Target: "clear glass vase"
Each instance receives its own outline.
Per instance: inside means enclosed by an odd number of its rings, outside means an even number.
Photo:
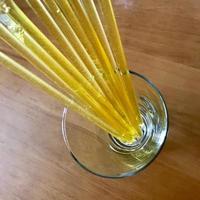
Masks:
[[[63,113],[62,124],[62,131],[65,143],[72,156],[79,165],[93,174],[109,178],[117,178],[135,175],[149,165],[157,156],[162,148],[167,136],[169,122],[168,121],[168,114],[166,105],[161,94],[154,84],[142,75],[134,72],[130,71],[133,81],[134,86],[138,99],[140,112],[143,120],[142,128],[143,134],[140,139],[131,144],[124,143],[113,137],[109,133],[105,133],[105,131],[91,123],[91,122],[72,111],[65,108]]]

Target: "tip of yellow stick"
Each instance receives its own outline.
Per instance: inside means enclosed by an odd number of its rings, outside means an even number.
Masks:
[[[120,137],[115,137],[123,143],[130,144],[131,144],[139,140],[142,136],[143,135],[142,130],[140,127],[139,125],[137,129],[134,127],[130,127],[129,131],[125,132],[127,133],[120,134]]]

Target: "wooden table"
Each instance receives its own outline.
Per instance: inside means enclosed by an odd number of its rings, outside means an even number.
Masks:
[[[200,199],[200,78],[200,0],[170,0],[166,1],[154,0],[113,0],[127,56],[132,69],[147,76],[159,87],[165,98],[169,109],[170,121],[169,137],[163,150],[157,159],[144,171],[134,177],[117,180],[104,179],[90,174],[79,167],[72,159],[66,149],[61,134],[61,116],[63,107],[52,98],[34,88],[0,66],[0,200],[77,200],[81,199],[92,200],[96,199],[109,200],[113,199],[126,200],[138,200],[142,199],[149,200],[177,200]],[[11,50],[1,43],[0,49],[19,60],[21,59]],[[23,1],[18,0],[20,6],[30,14],[30,10]]]

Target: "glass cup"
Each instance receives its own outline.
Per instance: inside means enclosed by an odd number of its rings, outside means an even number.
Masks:
[[[62,121],[62,132],[65,143],[72,156],[79,165],[93,174],[109,178],[120,178],[134,175],[149,165],[157,156],[161,150],[166,139],[169,125],[167,108],[164,100],[161,94],[154,84],[142,75],[135,72],[130,71],[137,97],[138,97],[139,108],[143,122],[141,126],[143,134],[140,139],[132,143],[124,143],[113,137],[111,135],[76,113],[66,108],[64,109]]]

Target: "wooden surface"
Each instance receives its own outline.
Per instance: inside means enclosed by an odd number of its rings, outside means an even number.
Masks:
[[[120,200],[144,200],[200,199],[200,68],[200,0],[113,0],[128,59],[132,69],[147,76],[159,87],[165,98],[169,109],[170,121],[169,137],[163,150],[157,159],[147,169],[136,176],[119,180],[111,180],[100,178],[90,174],[79,167],[72,159],[66,149],[61,134],[61,122],[62,106],[46,95],[42,93],[0,66],[0,200],[74,200],[85,199],[89,200],[98,199],[109,200],[113,199]],[[16,58],[20,59],[16,54],[1,43],[0,49]],[[17,0],[23,9],[30,13],[29,9],[22,0]]]

